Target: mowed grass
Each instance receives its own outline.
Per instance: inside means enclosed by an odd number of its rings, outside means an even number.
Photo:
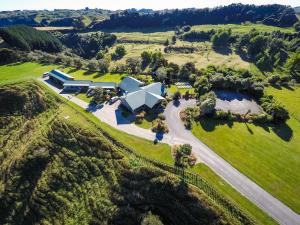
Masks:
[[[299,120],[300,104],[300,88],[298,87],[293,90],[285,89],[279,90],[272,88],[267,89],[267,92],[274,95],[278,101],[282,102],[292,114],[286,125],[279,125],[272,127],[262,127],[243,123],[221,124],[214,120],[206,120],[193,125],[193,134],[210,147],[227,161],[270,193],[279,199],[295,211],[300,214],[300,199],[299,192],[300,178],[299,174],[300,170],[300,124]]]
[[[209,25],[200,25],[192,26],[192,30],[199,31],[205,31],[213,29],[217,30],[220,29],[231,29],[233,33],[247,33],[251,31],[253,29],[255,29],[262,32],[271,32],[279,30],[283,32],[290,33],[295,32],[294,28],[292,27],[285,28],[273,26],[269,26],[262,24],[256,24],[251,23],[247,24],[229,24]]]
[[[0,66],[0,84],[4,84],[18,82],[26,80],[31,79],[42,77],[43,73],[47,72],[53,69],[58,69],[72,76],[78,80],[90,80],[96,82],[113,82],[117,83],[121,82],[122,77],[128,75],[124,74],[113,74],[111,73],[101,74],[97,72],[92,72],[84,70],[79,70],[69,67],[64,67],[60,65],[43,65],[38,63],[32,62],[26,62],[24,63],[16,63],[5,65]]]
[[[52,65],[43,65],[36,63],[32,62],[28,62],[26,63],[17,63],[5,65],[0,66],[0,85],[11,83],[18,82],[30,79],[41,77],[43,73],[51,70],[56,68],[56,66]]]

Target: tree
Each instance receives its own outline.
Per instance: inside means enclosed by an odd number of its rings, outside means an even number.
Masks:
[[[144,50],[141,54],[142,62],[142,67],[145,68],[151,63],[151,52],[145,51]]]
[[[81,69],[83,65],[83,63],[81,59],[76,58],[75,60],[74,58],[74,65],[76,68],[77,69]]]
[[[128,72],[129,73],[134,74],[138,74],[136,73],[140,72],[141,64],[141,62],[139,58],[128,58],[126,61],[126,65]]]
[[[231,31],[229,30],[224,31],[220,30],[217,33],[212,36],[211,40],[213,47],[224,47],[229,45],[229,43],[231,36]]]
[[[126,50],[124,46],[122,45],[120,45],[116,47],[115,51],[112,55],[112,59],[114,60],[118,60],[122,58],[126,55]]]
[[[216,100],[211,98],[207,98],[207,99],[203,101],[200,105],[200,115],[202,116],[210,114],[213,112],[214,112],[216,105]]]
[[[96,60],[92,60],[88,63],[87,68],[91,71],[96,71],[98,67],[98,62]]]
[[[178,91],[176,91],[173,96],[173,100],[178,101],[181,97],[181,93]]]
[[[297,79],[295,80],[300,81],[300,52],[297,52],[299,53],[295,53],[291,58],[290,57],[286,63],[286,66],[294,79]]]
[[[250,39],[249,45],[247,47],[248,54],[253,57],[257,55],[258,53],[262,52],[266,49],[267,45],[267,39],[262,35],[258,35]]]
[[[73,22],[73,27],[76,29],[80,30],[85,28],[86,26],[83,20],[83,18],[77,18],[79,19],[75,19]]]
[[[179,68],[179,66],[177,64],[170,62],[167,67],[167,74],[170,81],[171,82],[176,79],[178,78]]]
[[[19,57],[17,53],[13,50],[5,48],[1,48],[3,49],[0,49],[0,64],[10,62],[17,60],[18,60],[18,56]]]
[[[194,83],[196,90],[196,91],[199,96],[204,94],[208,92],[208,90],[209,92],[212,86],[207,77],[202,76],[198,78],[197,77],[195,84]]]
[[[300,23],[298,20],[298,22],[294,24],[294,28],[296,32],[300,32]]]
[[[154,215],[150,212],[143,218],[143,219],[141,223],[141,225],[163,225],[163,224],[160,220],[158,216]]]
[[[176,42],[176,36],[174,36],[176,35],[172,36],[172,44],[174,45]]]
[[[109,70],[110,63],[109,60],[105,59],[100,59],[98,62],[99,67],[99,71],[102,73],[107,73]]]
[[[167,38],[166,41],[164,43],[165,46],[169,46],[169,40]]]
[[[156,76],[157,80],[162,82],[163,81],[167,78],[167,71],[165,67],[162,67],[158,68],[156,72]]]
[[[99,104],[103,103],[106,99],[105,100],[105,95],[103,94],[105,94],[103,89],[98,87],[99,88],[95,88],[94,91],[93,97],[91,102],[95,104]]]

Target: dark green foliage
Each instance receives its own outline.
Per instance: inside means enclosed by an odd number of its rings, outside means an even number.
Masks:
[[[18,61],[19,57],[18,53],[16,51],[6,48],[1,48],[0,51],[0,64],[4,64],[6,63]]]
[[[287,61],[287,65],[286,65],[293,78],[297,80],[299,83],[300,81],[300,52],[299,52],[295,54]]]
[[[267,95],[260,98],[261,107],[262,106],[264,110],[264,111],[273,117],[273,121],[278,122],[285,122],[289,117],[289,113],[285,108],[284,106],[277,102],[276,101],[273,97],[274,96]]]
[[[225,47],[229,45],[230,44],[231,32],[230,30],[220,30],[212,36],[211,41],[214,48],[221,47]]]
[[[210,92],[206,94],[201,96],[200,101],[200,115],[202,116],[211,114],[215,111],[216,101],[216,96],[214,92]]]
[[[112,59],[114,60],[118,60],[122,58],[126,55],[126,50],[124,46],[122,45],[120,45],[116,47],[115,51],[112,55]]]
[[[182,35],[182,39],[185,41],[195,42],[206,41],[210,41],[212,37],[216,32],[213,28],[212,30],[206,31],[191,31]]]
[[[112,34],[104,33],[100,33],[96,32],[98,33],[89,34],[85,34],[83,35],[75,33],[66,34],[60,37],[61,40],[63,44],[72,49],[73,52],[78,55],[85,58],[89,59],[95,57],[100,50],[105,50],[106,47],[111,47],[116,41],[116,36]]]
[[[276,5],[267,5],[257,6],[253,5],[231,4],[231,5],[209,9],[208,8],[200,9],[165,10],[149,13],[141,13],[134,11],[125,11],[117,13],[111,15],[109,19],[93,24],[93,29],[124,27],[137,28],[158,27],[178,27],[186,25],[209,24],[240,23],[248,21],[253,22],[261,21],[265,24],[277,26],[292,26],[297,20],[294,10],[290,6]]]
[[[21,25],[16,25],[18,26],[13,26],[5,28],[0,28],[0,35],[4,41],[10,45],[11,46],[19,48],[22,50],[28,51],[35,50],[41,50],[47,52],[58,52],[62,50],[62,45],[60,41],[50,33],[48,32],[43,31],[39,31],[33,28],[27,26]]]

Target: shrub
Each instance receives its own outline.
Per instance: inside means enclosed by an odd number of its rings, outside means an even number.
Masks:
[[[181,93],[178,91],[176,91],[173,96],[173,100],[179,100],[181,97]]]
[[[156,119],[153,123],[152,131],[156,133],[168,133],[168,131],[169,131],[167,126],[165,122],[158,118],[159,119]]]

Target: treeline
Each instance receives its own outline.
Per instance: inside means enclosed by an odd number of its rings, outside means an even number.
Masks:
[[[232,4],[228,6],[218,7],[211,9],[207,8],[201,9],[190,9],[157,11],[153,13],[145,14],[134,12],[130,12],[126,11],[110,15],[110,19],[105,20],[98,23],[94,24],[93,29],[124,27],[136,28],[157,27],[173,27],[181,25],[217,24],[240,23],[248,21],[254,23],[260,21],[264,24],[283,27],[287,27],[291,26],[298,21],[294,11],[291,7],[280,5],[264,5],[260,6],[237,4]]]
[[[89,59],[95,57],[97,53],[101,50],[105,50],[105,49],[110,47],[115,43],[117,39],[116,35],[107,33],[99,33],[87,34],[83,35],[75,33],[69,33],[71,34],[66,34],[59,37],[63,44],[67,46],[69,48],[71,48],[74,53],[84,58],[88,58]]]
[[[22,50],[26,51],[37,50],[41,50],[47,52],[57,52],[61,51],[63,46],[62,45],[60,41],[54,36],[50,33],[45,31],[39,31],[33,28],[27,26],[21,25],[16,25],[18,26],[13,26],[5,28],[0,28],[0,35],[3,40],[8,44],[13,47],[16,47]]]

